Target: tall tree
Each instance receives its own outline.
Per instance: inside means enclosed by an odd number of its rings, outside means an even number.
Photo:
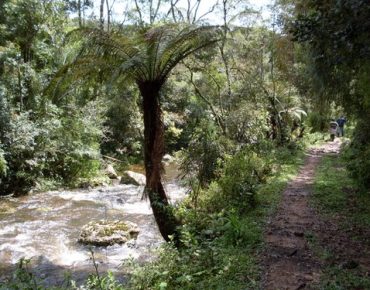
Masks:
[[[70,68],[77,67],[88,67],[95,71],[95,66],[87,65],[98,63],[101,70],[105,70],[115,77],[130,77],[136,84],[142,97],[142,106],[144,121],[144,159],[146,174],[146,184],[144,192],[144,197],[148,196],[157,223],[160,231],[165,240],[169,241],[171,235],[175,235],[175,241],[178,237],[176,230],[177,222],[173,215],[161,180],[162,164],[162,158],[164,154],[164,129],[161,108],[161,91],[173,68],[185,58],[201,49],[218,41],[218,30],[213,27],[202,27],[175,25],[165,25],[154,28],[143,29],[127,38],[122,32],[106,33],[100,30],[87,29],[81,30],[84,35],[85,42],[79,56],[75,62],[60,71],[61,76]]]
[[[101,0],[100,3],[100,12],[99,21],[100,29],[103,30],[104,26],[104,0]]]
[[[84,13],[87,8],[92,8],[93,6],[93,0],[64,0],[65,3],[66,1],[67,9],[70,11],[74,13],[77,13],[78,17],[78,21],[79,27],[82,27],[84,24]]]

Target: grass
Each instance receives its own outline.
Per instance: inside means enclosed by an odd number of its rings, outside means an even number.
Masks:
[[[345,166],[345,161],[341,156],[335,155],[328,155],[323,158],[317,170],[314,183],[314,191],[312,203],[324,220],[326,219],[335,221],[339,226],[340,230],[347,231],[353,229],[363,229],[357,232],[364,231],[370,229],[370,194],[361,192],[356,184],[349,176]],[[365,274],[359,267],[349,268],[332,262],[335,257],[335,253],[330,252],[327,245],[322,245],[313,234],[308,240],[311,247],[316,254],[324,263],[323,273],[320,284],[317,288],[325,290],[358,289],[370,289],[370,277]],[[365,238],[358,234],[355,234],[350,238],[366,242]]]
[[[368,192],[361,191],[353,179],[350,178],[345,166],[345,161],[342,157],[334,155],[330,155],[324,157],[317,171],[314,184],[313,204],[321,213],[330,217],[335,217],[342,216],[341,225],[344,227],[349,227],[353,226],[360,227],[365,229],[370,227],[370,196]]]
[[[322,278],[321,284],[319,287],[320,290],[347,290],[351,289],[355,290],[356,289],[360,290],[364,289],[370,289],[370,279],[364,275],[361,275],[357,270],[351,269],[344,269],[339,266],[331,266],[326,269]]]

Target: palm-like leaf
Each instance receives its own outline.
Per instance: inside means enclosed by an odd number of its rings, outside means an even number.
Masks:
[[[124,36],[122,32],[106,33],[100,30],[94,29],[81,29],[77,32],[83,36],[84,41],[79,56],[95,55],[101,57],[117,70],[116,74],[122,75],[125,74],[130,76],[137,82],[158,81],[163,83],[166,79],[173,68],[182,60],[194,52],[219,40],[219,35],[217,27],[205,27],[185,26],[177,24],[169,24],[141,31],[130,36]]]
[[[196,51],[216,42],[221,38],[220,30],[216,27],[202,27],[174,24],[168,24],[132,33],[127,29],[126,35],[121,31],[106,33],[100,30],[83,28],[71,33],[71,37],[79,37],[78,40],[82,39],[80,51],[74,62],[63,67],[55,77],[54,83],[64,78],[70,72],[74,75],[81,77],[81,73],[93,74],[97,71],[107,73],[113,78],[128,77],[135,81],[139,88],[143,99],[144,133],[144,159],[147,179],[145,192],[148,194],[156,221],[160,231],[166,240],[176,233],[176,223],[171,211],[163,210],[168,204],[168,200],[161,182],[161,164],[164,148],[164,132],[159,97],[161,88],[174,67],[185,58]]]
[[[289,114],[291,116],[296,119],[300,121],[302,118],[302,116],[307,116],[307,112],[302,109],[298,107],[290,107],[292,108],[287,108],[282,111],[279,112],[279,116],[280,115],[283,113]]]

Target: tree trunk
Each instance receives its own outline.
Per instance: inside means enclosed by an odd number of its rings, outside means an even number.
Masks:
[[[104,28],[104,0],[101,0],[100,5],[100,15],[99,19],[100,25],[100,29],[103,30]]]
[[[82,8],[81,4],[81,0],[78,0],[78,8],[77,6],[78,12],[78,20],[79,26],[81,29],[82,25],[82,19],[81,12]]]
[[[143,99],[144,133],[144,159],[146,175],[146,183],[144,195],[149,197],[150,203],[159,229],[163,237],[166,241],[170,240],[169,236],[173,235],[175,243],[178,243],[177,226],[177,222],[171,210],[161,179],[161,174],[163,170],[162,162],[162,158],[164,154],[164,129],[160,105],[159,94],[162,83],[150,81],[151,82],[137,82]]]
[[[107,32],[111,31],[110,30],[111,14],[111,7],[109,5],[109,0],[106,0],[106,4],[107,16]],[[113,3],[114,5],[114,2]]]
[[[275,116],[272,112],[270,115],[270,120],[271,130],[269,135],[270,135],[272,140],[276,140],[278,135],[277,130],[277,124]]]

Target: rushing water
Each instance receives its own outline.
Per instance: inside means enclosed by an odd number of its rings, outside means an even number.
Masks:
[[[65,272],[73,272],[73,278],[78,281],[85,279],[87,275],[94,272],[90,251],[91,247],[82,245],[77,242],[80,230],[87,222],[105,219],[112,220],[125,220],[133,222],[138,225],[140,232],[136,241],[131,241],[123,245],[116,245],[105,247],[92,247],[94,255],[101,271],[111,269],[118,272],[122,270],[122,262],[130,257],[141,260],[147,260],[151,255],[151,251],[163,242],[155,223],[149,203],[140,199],[144,188],[131,185],[117,185],[89,190],[67,191],[53,191],[17,198],[0,198],[0,281],[8,275],[20,258],[30,258],[32,271],[38,276],[44,279],[45,284],[53,285],[61,283],[64,279]],[[173,203],[185,196],[185,189],[181,187],[173,180],[164,185]]]

